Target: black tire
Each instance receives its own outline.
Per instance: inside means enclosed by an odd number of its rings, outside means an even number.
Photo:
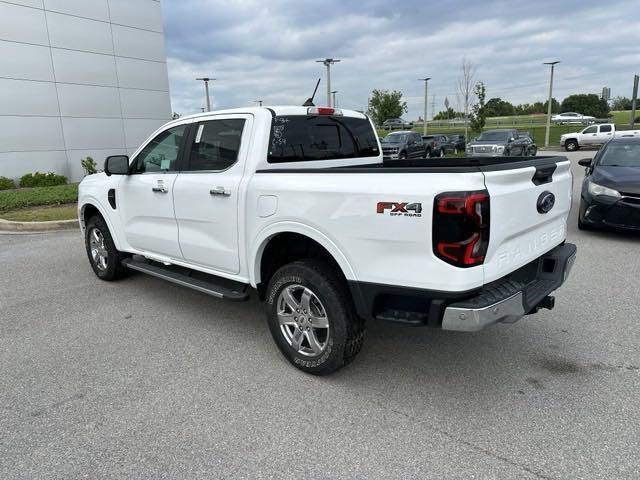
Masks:
[[[408,158],[407,153],[405,152],[401,152],[398,157],[400,160],[404,160]]]
[[[90,264],[97,277],[106,281],[114,281],[127,275],[128,269],[121,264],[123,259],[130,257],[130,255],[117,250],[105,220],[100,216],[93,216],[87,222],[85,230],[85,245]],[[101,235],[103,248],[101,249],[106,252],[106,267],[104,264],[98,265],[98,261],[93,257],[92,250],[91,240],[95,230]]]
[[[425,158],[429,159],[430,157],[431,159],[431,149],[429,148],[428,147],[425,151]]]
[[[445,157],[445,153],[444,148],[441,148],[440,151],[439,156],[440,158],[444,158]]]
[[[575,151],[579,150],[579,146],[577,141],[573,139],[572,139],[565,141],[565,150],[568,151]]]
[[[332,373],[350,362],[361,350],[365,332],[364,321],[357,316],[346,284],[340,277],[326,262],[309,259],[288,264],[280,268],[271,278],[266,293],[266,304],[268,325],[277,346],[287,360],[297,368],[311,374],[322,375]],[[312,352],[303,353],[291,345],[292,340],[286,337],[292,331],[297,333],[298,325],[283,327],[280,322],[278,312],[283,312],[280,302],[286,302],[286,289],[307,288],[319,302],[324,311],[328,328],[324,337],[324,347],[317,355]],[[304,333],[305,328],[300,324],[301,337],[300,349],[311,349],[310,337]],[[290,313],[284,313],[283,317],[288,315],[289,321],[295,313],[292,308]],[[311,320],[308,315],[303,321]],[[316,330],[312,328],[314,339]]]

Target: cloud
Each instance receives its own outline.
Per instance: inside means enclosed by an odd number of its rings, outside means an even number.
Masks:
[[[577,92],[599,93],[604,85],[611,87],[613,95],[630,95],[632,78],[638,63],[637,45],[640,41],[640,29],[634,28],[640,9],[636,2],[614,1],[604,4],[592,0],[576,1],[507,1],[477,2],[456,0],[444,2],[370,0],[356,1],[351,0],[261,1],[182,0],[162,3],[167,45],[171,95],[174,110],[184,114],[196,112],[204,105],[203,86],[194,78],[205,75],[219,78],[213,85],[213,98],[215,109],[252,105],[254,100],[263,100],[268,104],[301,103],[309,96],[318,77],[324,78],[316,98],[323,104],[325,100],[324,67],[314,60],[328,56],[343,60],[332,68],[332,88],[338,91],[338,104],[345,108],[365,109],[369,92],[375,88],[402,90],[409,107],[408,118],[415,118],[423,112],[423,84],[416,79],[431,76],[429,106],[434,102],[436,111],[442,108],[446,96],[454,106],[456,102],[456,81],[463,56],[478,65],[476,78],[486,83],[488,97],[498,96],[516,103],[545,100],[548,87],[548,70],[542,62],[560,59],[553,92],[558,99]]]

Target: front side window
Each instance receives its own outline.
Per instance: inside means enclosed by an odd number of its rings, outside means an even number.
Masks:
[[[592,126],[590,127],[589,127],[584,130],[583,129],[583,134],[590,134],[597,133],[598,126]]]
[[[134,173],[142,173],[159,172],[176,171],[179,153],[182,146],[186,125],[181,125],[164,131],[147,144],[137,157],[135,162]]]
[[[268,163],[275,163],[326,160],[365,157],[373,157],[379,154],[377,139],[376,135],[368,119],[351,117],[308,115],[292,115],[273,117],[268,150]]]
[[[218,171],[227,169],[237,161],[245,119],[221,119],[201,122],[195,126],[196,131],[189,158],[187,171]]]

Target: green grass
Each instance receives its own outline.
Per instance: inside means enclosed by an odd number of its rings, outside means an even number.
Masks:
[[[77,206],[74,202],[70,204],[39,206],[13,210],[0,214],[3,219],[13,221],[27,222],[42,221],[67,220],[75,219],[77,216]]]
[[[49,205],[59,205],[77,202],[78,188],[77,184],[48,187],[30,188],[24,188],[0,191],[0,213],[36,206]]]

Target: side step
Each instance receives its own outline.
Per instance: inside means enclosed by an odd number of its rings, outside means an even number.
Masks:
[[[247,291],[248,285],[242,283],[229,280],[173,265],[166,266],[160,263],[151,261],[139,256],[136,256],[123,260],[122,264],[128,268],[148,274],[179,285],[184,286],[221,299],[236,301],[242,301],[250,299]]]

